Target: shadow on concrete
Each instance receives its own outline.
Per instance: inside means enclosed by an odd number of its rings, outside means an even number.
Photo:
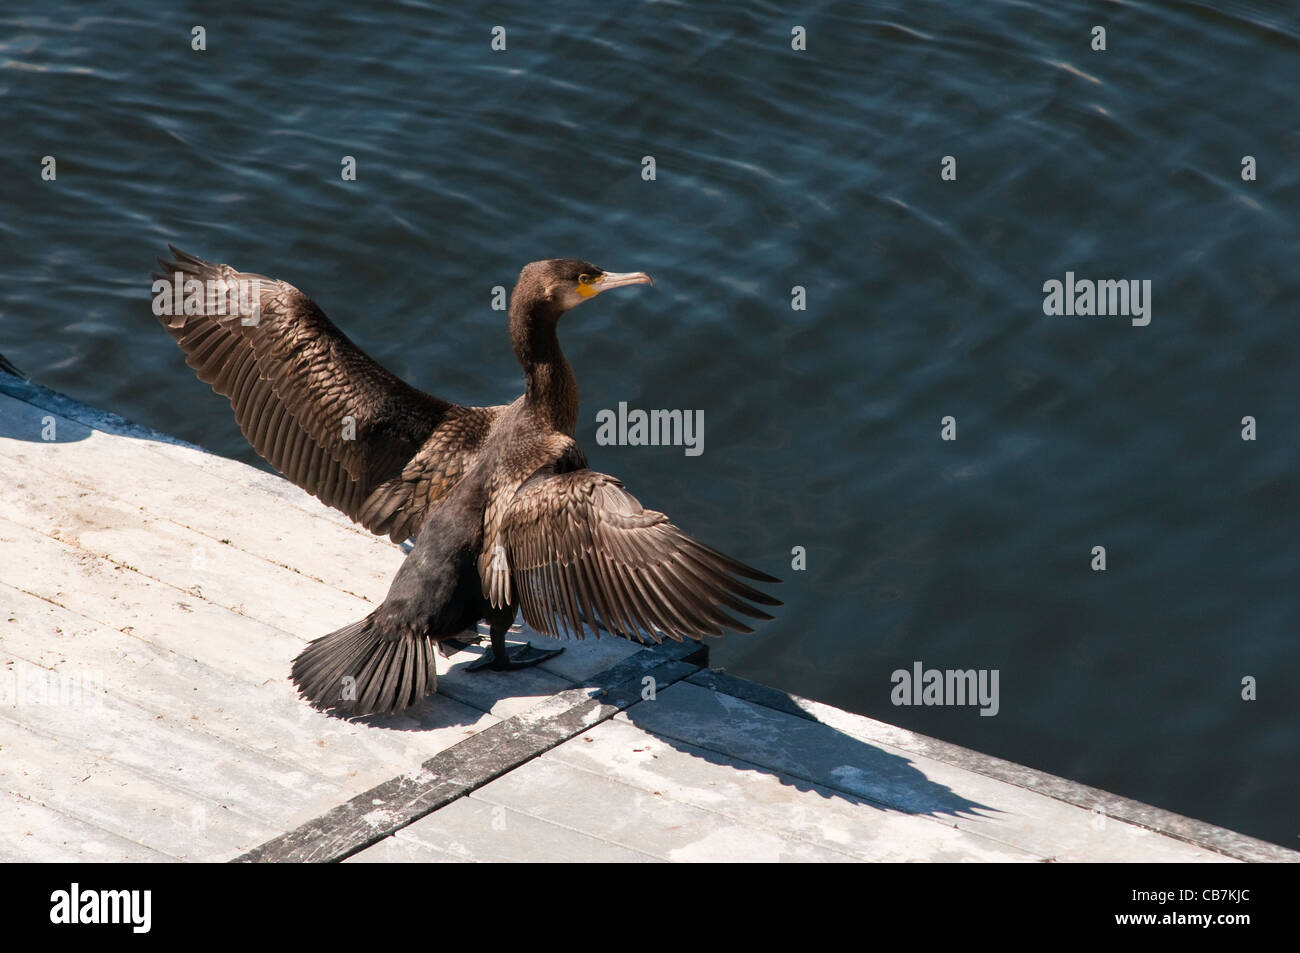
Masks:
[[[13,398],[19,403],[3,402],[0,406],[0,438],[39,443],[70,443],[88,439],[96,422],[77,419],[93,409],[72,399],[26,380],[0,365],[0,394]],[[120,424],[130,429],[131,425],[114,415],[102,413],[105,424]]]
[[[961,796],[947,786],[930,779],[909,758],[825,724],[801,707],[797,698],[779,690],[704,669],[692,678],[669,686],[652,701],[643,701],[625,710],[628,721],[676,749],[719,765],[729,765],[738,770],[770,774],[791,787],[823,796],[911,814],[941,816],[976,816],[978,811],[998,813],[995,809]]]
[[[989,816],[1001,812],[965,797],[931,779],[908,758],[823,723],[801,706],[798,698],[772,688],[702,668],[691,677],[659,689],[654,700],[642,700],[623,709],[626,719],[659,741],[703,761],[739,771],[768,774],[799,791],[908,814],[953,817]],[[469,673],[459,664],[439,680],[442,691],[400,716],[371,716],[354,720],[371,726],[404,732],[473,724],[465,708],[490,709],[497,701],[536,694],[538,702],[555,691],[539,668],[503,673],[484,671]],[[608,671],[585,682],[608,691],[616,686]],[[523,634],[533,642],[552,642],[528,630]]]

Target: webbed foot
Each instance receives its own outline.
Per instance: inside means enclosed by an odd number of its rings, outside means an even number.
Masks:
[[[506,644],[505,658],[501,658],[493,648],[489,648],[481,658],[466,666],[467,672],[487,668],[498,671],[505,671],[526,668],[557,656],[563,652],[565,648],[545,649],[537,648],[527,642]]]

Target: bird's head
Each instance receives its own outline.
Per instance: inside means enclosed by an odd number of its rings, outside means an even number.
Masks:
[[[558,315],[607,290],[634,284],[653,284],[651,277],[643,272],[608,272],[588,262],[575,259],[549,259],[528,264],[522,269],[513,297],[518,302],[541,307]]]

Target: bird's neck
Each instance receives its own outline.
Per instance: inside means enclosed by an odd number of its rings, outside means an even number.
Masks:
[[[511,313],[511,336],[516,356],[524,369],[526,381],[525,401],[534,414],[545,424],[559,432],[572,436],[576,427],[578,410],[578,387],[573,370],[561,351],[556,332],[556,319],[549,316],[521,315]]]

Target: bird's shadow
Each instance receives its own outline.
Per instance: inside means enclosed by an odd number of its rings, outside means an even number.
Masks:
[[[741,771],[768,774],[799,791],[815,793],[825,798],[916,815],[971,817],[981,812],[997,813],[995,809],[958,794],[949,787],[932,779],[907,756],[823,722],[794,695],[715,671],[703,670],[690,678],[671,686],[655,699],[643,701],[625,710],[626,720],[671,747],[717,765],[726,765]]]
[[[953,818],[988,816],[999,811],[961,795],[929,777],[910,757],[821,721],[798,696],[702,668],[687,679],[668,686],[628,707],[617,718],[651,735],[653,740],[712,765],[769,775],[796,790],[880,810]],[[499,704],[553,695],[556,677],[537,668],[511,672],[467,671],[458,663],[439,682],[440,692],[400,716],[372,716],[350,720],[386,730],[421,731],[473,725]],[[602,673],[586,680],[585,685],[610,690],[616,682]],[[547,641],[526,630],[527,636]]]

